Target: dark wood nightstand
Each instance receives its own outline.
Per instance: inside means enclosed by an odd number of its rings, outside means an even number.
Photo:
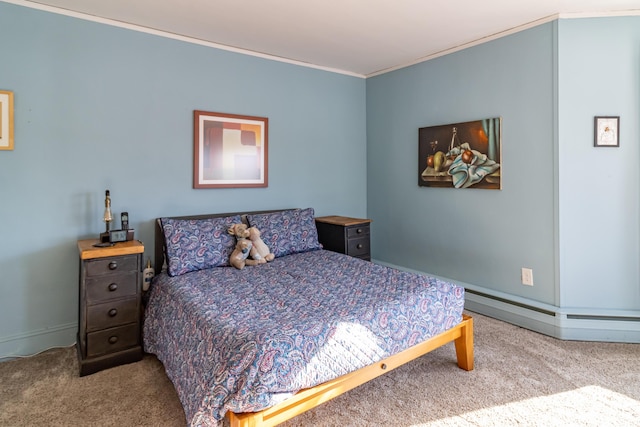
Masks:
[[[80,376],[88,375],[107,368],[140,360],[142,356],[141,333],[141,272],[144,247],[139,241],[120,242],[110,247],[99,248],[93,246],[98,239],[78,241],[80,261],[79,290],[79,322],[77,344]]]
[[[355,257],[370,261],[371,257],[370,248],[370,219],[363,219],[338,216],[326,216],[315,218],[319,241],[325,249],[349,255]]]

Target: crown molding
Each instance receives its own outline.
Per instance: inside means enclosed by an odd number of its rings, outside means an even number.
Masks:
[[[503,31],[478,39],[419,58],[413,61],[407,63],[384,69],[366,75],[367,78],[376,76],[431,60],[443,56],[475,46],[513,34],[553,21],[560,19],[569,19],[592,18],[628,16],[640,16],[640,10],[630,10],[626,11],[601,13],[569,13],[555,14]]]
[[[256,57],[324,71],[361,78],[366,78],[363,74],[356,73],[339,69],[314,64],[278,56],[211,42],[196,38],[142,26],[115,20],[100,17],[47,5],[33,1],[25,0],[0,0],[2,2],[75,18],[144,33],[158,36],[217,49]]]
[[[516,33],[559,19],[574,19],[631,16],[640,16],[640,9],[613,12],[591,13],[565,13],[555,14],[484,37],[450,48],[418,58],[412,61],[376,71],[366,75],[277,56],[207,41],[200,39],[110,19],[95,16],[51,6],[28,0],[0,0],[3,2],[76,18],[163,37],[222,50],[290,64],[360,78],[366,78],[373,77],[421,63]]]

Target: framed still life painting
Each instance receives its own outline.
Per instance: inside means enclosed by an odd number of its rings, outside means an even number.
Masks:
[[[195,110],[194,115],[194,149],[193,188],[225,188],[268,187],[268,118],[200,111]]]
[[[465,122],[419,128],[418,169],[418,185],[424,187],[502,189],[501,156],[501,117]]]

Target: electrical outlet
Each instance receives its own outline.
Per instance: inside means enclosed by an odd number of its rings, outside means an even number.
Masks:
[[[533,274],[532,269],[523,267],[521,271],[521,275],[522,283],[523,285],[532,286],[534,285],[533,280]]]

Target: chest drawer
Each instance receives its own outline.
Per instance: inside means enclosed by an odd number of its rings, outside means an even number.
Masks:
[[[370,256],[370,241],[368,236],[365,237],[348,239],[347,244],[347,255],[356,257],[365,258]]]
[[[366,225],[362,225],[353,227],[348,227],[347,230],[347,239],[359,238],[363,238],[364,237],[369,238],[370,232],[370,227],[367,223]]]
[[[138,324],[131,324],[124,326],[116,327],[87,334],[88,347],[87,354],[88,357],[93,357],[115,352],[138,345]]]
[[[126,256],[108,257],[86,261],[85,267],[87,277],[123,272],[138,271],[139,267],[138,263],[139,257],[136,255],[128,255]]]
[[[113,299],[136,295],[137,291],[138,275],[137,271],[128,273],[93,277],[86,278],[86,287],[87,303],[93,304]]]
[[[95,331],[101,329],[108,328],[133,322],[137,322],[139,317],[138,308],[138,301],[136,297],[122,300],[115,300],[111,302],[87,306],[87,331]]]

